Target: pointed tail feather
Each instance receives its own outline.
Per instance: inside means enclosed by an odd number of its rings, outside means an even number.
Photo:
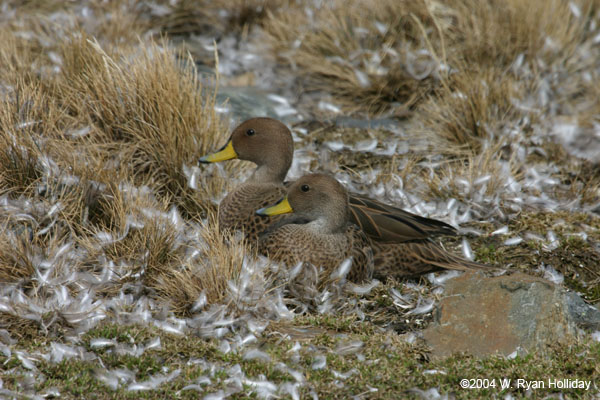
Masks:
[[[474,271],[472,270],[492,271],[497,267],[468,260],[452,254],[448,252],[438,245],[431,241],[416,241],[406,243],[392,244],[386,243],[382,244],[373,242],[372,246],[375,258],[375,276],[379,279],[386,278],[392,276],[398,278],[414,278],[432,272],[444,270]]]

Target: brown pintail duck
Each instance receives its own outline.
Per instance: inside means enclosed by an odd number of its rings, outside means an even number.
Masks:
[[[258,240],[258,235],[262,232],[271,224],[277,220],[255,214],[257,209],[273,204],[285,195],[286,189],[283,184],[286,175],[292,163],[293,151],[293,142],[291,134],[283,124],[277,120],[266,118],[254,118],[244,122],[234,129],[230,138],[224,147],[215,153],[200,158],[200,162],[205,163],[219,162],[236,158],[253,162],[257,167],[249,178],[225,196],[219,205],[218,214],[218,221],[221,229],[234,230],[239,229],[243,231],[248,241],[253,244]],[[283,133],[282,126],[287,131]]]
[[[281,262],[288,266],[293,266],[301,262],[308,262],[323,269],[320,281],[326,281],[345,259],[352,258],[352,263],[347,276],[348,280],[358,283],[371,279],[374,267],[371,243],[362,230],[355,224],[349,221],[349,205],[347,191],[336,179],[323,174],[311,174],[303,177],[291,184],[285,197],[275,205],[257,210],[258,215],[271,216],[292,213],[288,218],[284,218],[268,228],[259,238],[259,252],[276,261]]]
[[[226,145],[217,152],[200,158],[201,163],[218,162],[237,158],[255,163],[257,167],[251,176],[227,195],[219,206],[218,220],[222,229],[242,229],[250,243],[256,243],[261,232],[279,220],[282,216],[268,217],[256,214],[256,210],[272,204],[284,196],[290,183],[284,183],[285,176],[291,166],[293,155],[293,142],[291,132],[282,122],[269,118],[254,118],[244,122],[235,128]],[[362,195],[349,194],[349,220],[360,228],[372,243],[375,262],[375,277],[379,279],[413,277],[442,269],[452,269],[461,270],[490,268],[488,266],[460,258],[449,253],[430,239],[434,236],[442,234],[453,235],[457,233],[453,227],[441,221],[419,216],[379,202]]]

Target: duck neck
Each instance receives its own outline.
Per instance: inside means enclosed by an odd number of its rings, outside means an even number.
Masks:
[[[270,163],[258,165],[252,175],[250,176],[249,181],[260,183],[271,183],[282,184],[289,169],[291,165],[291,162],[286,162],[286,160],[280,159],[272,159]]]
[[[335,210],[338,212],[331,212],[327,215],[314,220],[307,224],[307,228],[315,232],[326,234],[333,234],[342,233],[346,225],[347,217],[345,213],[340,210]]]

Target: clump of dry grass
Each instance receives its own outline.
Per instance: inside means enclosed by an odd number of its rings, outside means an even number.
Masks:
[[[9,93],[0,100],[0,192],[16,195],[33,192],[34,185],[45,173],[45,169],[42,164],[43,150],[45,143],[49,138],[57,136],[64,127],[62,112],[58,106],[47,96],[38,84],[18,81]]]
[[[421,133],[431,140],[436,151],[452,157],[470,157],[485,151],[485,147],[505,144],[504,152],[517,142],[531,136],[535,129],[548,133],[554,132],[542,116],[577,115],[575,123],[593,125],[595,112],[600,102],[589,75],[590,65],[596,58],[583,49],[593,52],[590,43],[592,30],[588,26],[595,11],[591,1],[571,2],[559,0],[546,2],[538,1],[524,3],[519,1],[481,2],[466,0],[455,0],[444,3],[452,12],[454,22],[444,30],[447,62],[453,69],[452,73],[443,76],[439,87],[418,109],[415,120],[425,130]],[[551,160],[561,164],[568,163],[566,152],[561,158]]]
[[[192,308],[202,295],[207,305],[222,301],[227,295],[229,282],[235,280],[239,274],[244,258],[249,254],[244,242],[234,241],[231,235],[223,234],[215,223],[190,223],[185,226],[179,226],[170,219],[168,200],[157,202],[150,196],[127,194],[113,186],[107,189],[101,202],[104,215],[110,216],[110,220],[91,227],[87,236],[80,236],[79,245],[88,252],[86,269],[94,273],[101,273],[107,262],[114,266],[115,278],[98,289],[99,293],[115,295],[126,284],[132,282],[141,276],[145,287],[149,289],[154,296],[171,304],[172,309],[179,315],[190,315]],[[189,229],[194,229],[196,240],[190,240]]]
[[[422,105],[415,117],[417,122],[424,128],[423,133],[435,143],[436,151],[452,155],[467,150],[472,154],[478,154],[483,147],[497,143],[509,143],[511,129],[526,130],[531,123],[531,118],[526,121],[521,120],[527,114],[516,107],[515,102],[521,99],[525,90],[522,82],[518,82],[510,73],[493,68],[478,70],[462,70],[449,77],[443,86]]]
[[[150,184],[162,196],[169,196],[189,215],[203,214],[215,206],[210,201],[225,183],[217,177],[206,179],[198,174],[197,190],[189,188],[190,170],[197,162],[196,157],[214,148],[222,130],[214,109],[214,97],[201,87],[192,63],[184,54],[170,51],[166,41],[141,49],[141,42],[131,38],[143,33],[147,26],[138,21],[136,11],[118,3],[105,4],[91,1],[87,11],[100,16],[94,25],[68,14],[77,8],[73,3],[63,9],[48,5],[33,15],[28,13],[26,3],[14,12],[20,19],[5,22],[2,27],[7,39],[0,48],[2,81],[8,94],[0,116],[4,121],[3,134],[7,135],[16,129],[22,133],[18,141],[30,140],[35,144],[39,140],[62,144],[81,157],[55,161],[63,167],[78,169],[74,160],[84,165],[92,163],[102,171],[116,170],[118,176],[134,175],[136,184]],[[4,157],[6,181],[10,179],[11,164],[20,163],[14,166],[24,178],[31,176],[29,184],[41,175],[35,171],[35,158],[43,155],[44,150],[19,154],[22,160],[17,160],[8,135],[5,149],[12,154]],[[111,24],[129,30],[130,36],[105,31]],[[94,176],[94,181],[109,182],[115,174],[104,178],[99,174]],[[50,19],[44,13],[61,11]]]
[[[146,283],[159,297],[169,302],[175,312],[181,315],[189,315],[199,299],[204,296],[207,304],[213,304],[223,301],[228,294],[229,282],[235,281],[239,276],[245,257],[249,255],[249,250],[243,241],[237,241],[230,235],[220,231],[217,224],[210,222],[201,231],[201,239],[202,245],[195,250],[199,251],[192,257],[181,257],[180,262],[171,268],[165,268],[159,265],[152,268],[149,266],[146,276]]]
[[[176,205],[189,217],[198,218],[214,207],[212,200],[226,183],[218,176],[197,175],[196,186],[191,188],[189,175],[200,155],[214,149],[222,134],[219,120],[214,111],[214,96],[202,88],[192,62],[168,49],[167,42],[135,47],[102,37],[109,43],[105,49],[83,31],[77,30],[59,44],[54,37],[54,61],[44,58],[40,38],[35,35],[26,40],[10,32],[5,46],[0,46],[5,91],[0,104],[0,189],[14,198],[21,195],[39,205],[39,216],[30,210],[32,225],[8,215],[4,242],[8,247],[0,249],[0,280],[30,285],[37,271],[31,259],[33,252],[51,253],[70,239],[85,255],[80,268],[93,274],[111,267],[116,278],[96,290],[100,293],[116,293],[140,274],[147,274],[149,283],[160,273],[173,270],[185,260],[178,232],[166,220],[167,210]],[[58,59],[60,68],[46,76],[39,75],[41,66],[50,66]],[[59,30],[48,29],[48,35],[58,35]],[[33,27],[47,27],[42,21]],[[206,284],[220,290],[218,285]]]
[[[117,168],[132,175],[136,184],[148,184],[161,195],[168,195],[190,215],[206,212],[213,207],[209,199],[222,189],[224,182],[218,179],[205,180],[200,176],[199,190],[191,190],[183,169],[197,164],[197,156],[215,148],[223,130],[214,109],[214,97],[203,90],[192,63],[177,62],[175,54],[161,46],[154,44],[144,49],[134,59],[127,59],[83,36],[69,41],[62,50],[64,65],[57,92],[69,112],[92,126],[89,141],[105,151]]]
[[[509,183],[508,175],[520,181],[523,172],[521,168],[523,164],[515,154],[505,155],[501,145],[495,144],[476,154],[469,155],[465,158],[449,162],[434,171],[422,171],[423,180],[429,188],[426,197],[447,199],[452,198],[465,202],[479,204],[485,197],[491,199],[504,191],[504,187]]]
[[[2,226],[2,233],[0,233],[0,283],[5,284],[30,279],[35,272],[35,268],[29,255],[29,247],[34,227],[23,224],[16,225],[7,221]]]
[[[540,64],[534,65],[539,56],[547,65],[568,59],[582,39],[593,1],[585,0],[578,2],[571,2],[564,0],[539,0],[535,1],[505,0],[480,1],[476,0],[452,0],[442,4],[450,10],[453,17],[453,23],[447,26],[447,53],[451,65],[457,62],[466,63],[480,67],[494,67],[505,68],[510,66],[520,55],[524,56],[526,61],[532,62],[532,68],[545,67]],[[572,10],[573,5],[580,7],[581,17],[576,16]]]
[[[100,273],[110,263],[116,277],[99,291],[105,294],[114,294],[122,289],[123,285],[136,279],[135,277],[148,271],[173,268],[179,261],[177,232],[167,218],[168,200],[156,201],[151,194],[140,191],[123,181],[119,184],[108,184],[101,189],[96,189],[92,195],[97,197],[85,211],[85,220],[74,227],[83,232],[77,236],[78,245],[87,252],[85,269],[93,273]]]
[[[432,43],[440,43],[434,19],[425,1],[397,1],[389,0],[374,2],[357,0],[349,2],[338,1],[325,4],[309,16],[303,9],[274,13],[265,28],[268,39],[280,63],[296,68],[308,90],[318,90],[324,87],[335,97],[335,101],[344,103],[348,108],[361,108],[375,112],[385,110],[393,106],[397,114],[401,114],[416,104],[424,94],[429,92],[435,84],[436,54]]]

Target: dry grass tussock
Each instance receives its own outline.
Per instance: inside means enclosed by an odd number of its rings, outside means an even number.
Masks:
[[[233,300],[228,298],[230,282],[237,282],[245,257],[251,254],[244,241],[235,240],[233,236],[220,231],[217,224],[213,222],[208,222],[201,225],[199,241],[193,248],[182,247],[179,251],[178,263],[169,268],[159,264],[149,265],[146,274],[146,283],[150,289],[154,291],[158,297],[168,302],[176,313],[182,315],[188,315],[207,304],[211,304]]]
[[[474,67],[495,67],[506,68],[513,64],[518,56],[522,55],[531,63],[533,68],[544,68],[552,63],[565,61],[572,55],[578,45],[586,39],[586,25],[594,9],[594,0],[584,0],[572,2],[564,0],[537,0],[533,1],[505,0],[480,1],[476,0],[450,0],[442,3],[452,17],[452,23],[445,29],[448,61],[452,66],[457,62],[469,63]],[[581,15],[577,16],[572,10],[574,6],[578,7]]]
[[[180,256],[177,251],[179,245],[177,241],[177,232],[164,220],[156,220],[148,218],[142,222],[140,226],[128,230],[121,239],[109,243],[102,248],[104,254],[109,261],[113,261],[120,271],[118,283],[113,289],[120,289],[120,284],[133,281],[137,275],[143,273],[145,283],[153,282],[157,271],[168,271],[177,267],[180,262]]]
[[[494,68],[475,71],[462,70],[450,76],[444,84],[419,108],[419,112],[415,116],[415,120],[423,129],[420,133],[429,138],[434,145],[437,152],[453,156],[465,151],[469,154],[478,154],[483,148],[497,144],[508,144],[511,140],[511,131],[524,131],[530,128],[533,119],[515,105],[528,90],[509,73]]]
[[[217,178],[205,179],[200,175],[196,191],[190,188],[189,177],[183,170],[196,164],[198,155],[215,148],[223,129],[214,110],[214,96],[204,93],[191,60],[186,60],[183,54],[176,55],[157,44],[152,44],[130,59],[112,51],[101,48],[97,42],[88,39],[84,36],[69,41],[62,50],[64,65],[56,89],[56,94],[71,115],[75,115],[84,124],[90,126],[90,134],[86,135],[87,141],[105,151],[116,168],[126,170],[128,175],[133,176],[135,184],[149,184],[161,195],[170,195],[175,203],[191,216],[205,211],[213,206],[209,199],[222,190],[224,181]],[[185,60],[177,63],[176,57]]]
[[[117,183],[110,183],[97,186],[84,182],[80,185],[82,189],[79,193],[83,198],[80,218],[73,227],[81,246],[86,247],[91,254],[90,258],[104,257],[115,262],[135,260],[138,255],[143,255],[146,248],[137,236],[153,219],[155,213],[166,213],[168,200],[157,201],[149,190],[138,189],[124,181]],[[150,223],[150,227],[154,226]]]
[[[86,251],[86,261],[81,268],[93,274],[101,275],[108,264],[116,276],[98,289],[99,294],[115,295],[127,284],[133,285],[141,276],[144,286],[157,298],[169,303],[178,315],[188,315],[199,299],[203,299],[202,305],[222,301],[227,294],[228,283],[237,279],[244,257],[249,254],[244,242],[234,241],[231,237],[222,234],[214,223],[207,224],[191,221],[184,223],[178,220],[178,213],[170,207],[168,199],[157,201],[149,189],[140,190],[123,182],[120,186],[108,185],[96,196],[95,207],[89,209],[86,235],[79,235],[78,245]]]
[[[200,190],[191,190],[188,185],[191,172],[183,170],[196,164],[196,156],[214,148],[222,129],[214,110],[214,96],[204,92],[191,62],[183,56],[166,49],[166,41],[143,48],[123,44],[123,39],[103,34],[99,27],[109,20],[134,32],[138,27],[117,18],[126,15],[120,7],[92,3],[89,11],[102,16],[94,27],[83,26],[75,19],[52,21],[40,15],[34,17],[23,12],[22,19],[3,23],[4,40],[0,49],[0,69],[7,94],[1,111],[3,148],[11,154],[3,156],[3,182],[16,190],[17,180],[22,180],[21,191],[41,175],[35,158],[43,154],[40,143],[59,137],[73,153],[86,153],[79,160],[82,166],[91,163],[103,170],[120,170],[119,175],[134,175],[137,183],[152,183],[161,195],[169,194],[188,214],[203,213],[212,206],[210,199],[222,189],[223,181],[216,177],[204,180],[200,176],[194,186]],[[99,41],[92,41],[87,31],[100,37]],[[28,151],[11,151],[11,145]],[[102,174],[96,174],[95,179],[102,182]],[[112,172],[105,181],[113,180]],[[100,43],[109,43],[104,50]],[[59,158],[56,163],[64,165]],[[31,26],[22,20],[31,21]]]
[[[508,175],[514,177],[518,182],[521,178],[523,162],[514,154],[506,154],[503,150],[501,145],[495,145],[488,148],[475,155],[470,155],[465,158],[450,162],[435,170],[426,170],[422,171],[423,180],[427,185],[429,190],[423,196],[433,198],[454,198],[467,204],[481,204],[484,198],[492,198],[504,192],[504,185],[510,184],[511,180],[507,179]]]
[[[382,1],[374,2],[356,0],[349,2],[339,1],[325,4],[313,14],[301,9],[274,12],[264,28],[274,53],[281,64],[297,70],[308,90],[324,89],[349,108],[376,112],[389,109],[397,115],[403,115],[407,109],[419,105],[425,94],[437,89],[454,91],[452,72],[479,71],[489,68],[504,71],[516,64],[529,66],[531,78],[569,60],[581,44],[592,40],[589,25],[598,8],[597,2],[590,0],[571,2],[566,0],[502,1],[453,0],[444,2],[431,0],[415,1]]]
[[[134,176],[136,184],[149,184],[161,195],[169,197],[189,215],[202,214],[213,207],[212,198],[223,189],[225,182],[217,176],[209,177],[196,175],[193,190],[190,185],[198,155],[215,148],[223,130],[214,111],[214,97],[203,92],[194,70],[175,61],[177,55],[155,44],[141,51],[143,55],[131,61],[114,49],[118,61],[112,58],[95,42],[88,41],[83,34],[74,36],[60,50],[64,68],[48,83],[15,81],[2,101],[0,112],[0,161],[2,168],[0,187],[2,191],[17,194],[32,193],[43,175],[49,186],[72,173],[78,179],[107,183],[124,176]],[[9,59],[7,53],[14,50],[14,41],[9,41],[7,47],[0,49],[0,58]],[[14,55],[17,66],[31,57],[31,51]]]
[[[271,45],[280,63],[296,68],[308,90],[317,90],[324,87],[335,97],[335,101],[344,103],[348,108],[362,108],[376,113],[392,106],[400,114],[415,105],[435,84],[435,54],[431,44],[439,42],[439,38],[432,40],[430,36],[437,37],[438,33],[433,16],[425,1],[397,1],[389,0],[373,2],[356,0],[351,2],[339,1],[325,4],[312,15],[303,9],[291,10],[287,9],[272,14],[271,19],[265,27]]]

